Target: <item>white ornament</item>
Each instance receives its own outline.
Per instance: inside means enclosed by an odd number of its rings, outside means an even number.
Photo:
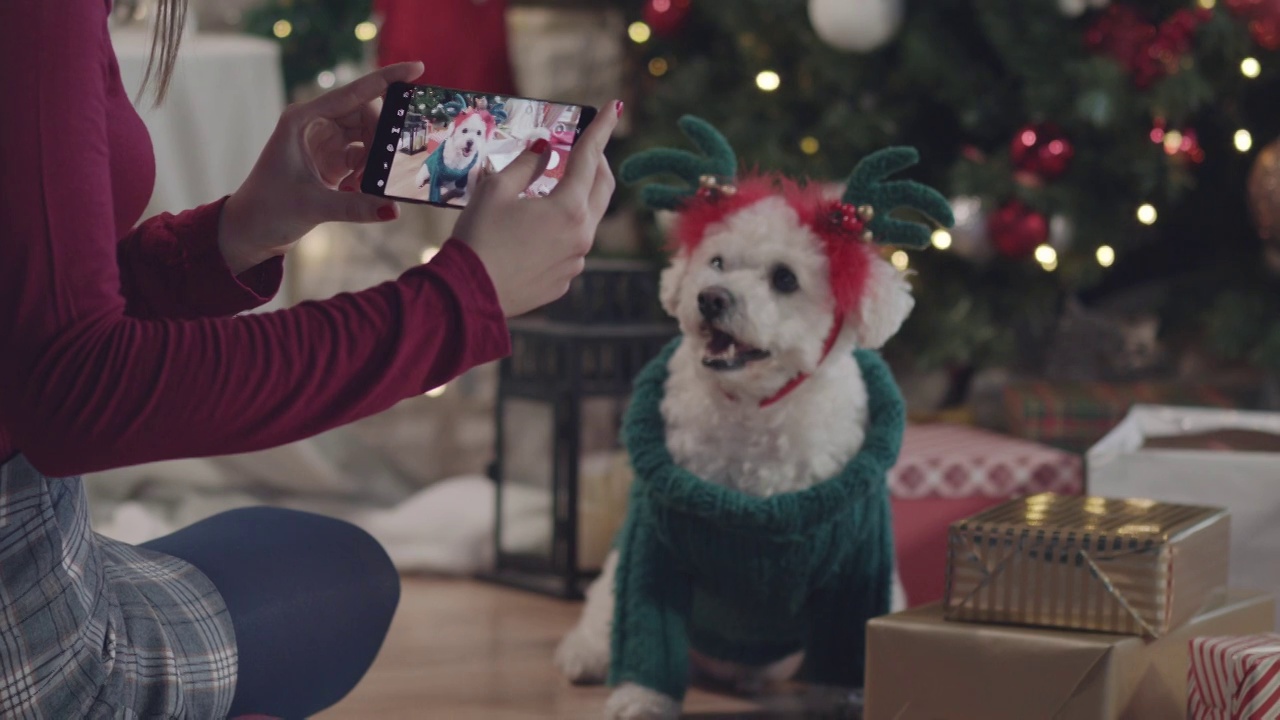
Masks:
[[[1074,227],[1072,222],[1068,217],[1061,215],[1052,215],[1049,222],[1049,244],[1061,254],[1070,248],[1074,237]]]
[[[845,51],[867,52],[874,50],[888,42],[896,33],[903,19],[903,0],[809,0],[808,10],[811,23],[818,37],[834,48]]]
[[[1098,9],[1106,7],[1110,2],[1110,0],[1058,0],[1059,11],[1065,16],[1070,17],[1077,17],[1083,14],[1090,9]]]
[[[993,256],[994,250],[986,229],[987,215],[981,198],[974,196],[958,196],[951,199],[950,203],[952,207],[955,223],[949,231],[952,241],[948,251],[977,264],[983,264]]]

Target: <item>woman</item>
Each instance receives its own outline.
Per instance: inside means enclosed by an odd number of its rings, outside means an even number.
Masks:
[[[375,288],[273,313],[230,317],[269,299],[280,287],[283,254],[318,222],[393,220],[396,205],[354,191],[376,118],[375,102],[391,81],[412,81],[423,71],[419,64],[396,64],[286,112],[249,177],[233,195],[203,207],[134,224],[150,196],[154,173],[149,139],[123,88],[108,34],[109,0],[8,0],[0,5],[0,94],[7,108],[0,120],[0,517],[0,718],[141,717],[208,718],[251,713],[300,718],[334,704],[354,686],[377,654],[398,599],[398,577],[380,546],[358,529],[331,519],[270,508],[232,511],[137,548],[92,534],[79,473],[162,459],[244,452],[290,442],[372,414],[510,351],[505,319],[560,297],[582,265],[614,185],[603,151],[617,115],[604,112],[583,136],[557,193],[536,202],[516,199],[547,163],[547,147],[535,147],[482,184],[435,259]],[[160,97],[170,76],[185,9],[182,0],[162,0],[153,60]]]

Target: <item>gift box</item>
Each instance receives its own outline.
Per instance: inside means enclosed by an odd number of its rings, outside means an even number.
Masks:
[[[936,423],[907,425],[900,456],[889,477],[899,573],[911,607],[940,600],[944,592],[948,528],[951,523],[1019,496],[1048,492],[1073,495],[1083,491],[1083,460],[1077,455],[970,426]]]
[[[1148,382],[1113,383],[1109,382],[1069,382],[1021,381],[1008,385],[1003,398],[1007,430],[1014,435],[1069,451],[1083,453],[1119,424],[1135,404],[1161,404],[1223,408],[1249,407],[1255,400],[1258,389],[1232,385],[1214,386]]]
[[[1269,633],[1252,636],[1198,637],[1191,639],[1187,717],[1191,720],[1275,720],[1280,717],[1280,635]]]
[[[1275,610],[1271,596],[1250,590],[1220,593],[1207,610],[1160,639],[1056,629],[946,621],[941,604],[933,604],[870,620],[867,631],[867,661],[864,720],[1025,720],[1038,717],[1059,720],[1160,720],[1184,717],[1187,699],[1190,638],[1206,635],[1245,635],[1270,631]]]
[[[1237,587],[1252,587],[1280,594],[1280,481],[1280,413],[1221,410],[1140,405],[1133,408],[1124,421],[1088,452],[1086,461],[1090,493],[1110,497],[1144,497],[1174,503],[1224,506],[1231,514],[1229,585]]]
[[[948,619],[1047,626],[1160,637],[1196,614],[1226,582],[1231,517],[1221,508],[1167,504],[1149,500],[1062,496],[1047,493],[1008,502],[951,525],[944,606]]]

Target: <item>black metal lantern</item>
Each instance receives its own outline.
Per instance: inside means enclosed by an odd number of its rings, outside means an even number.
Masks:
[[[495,566],[487,579],[564,598],[580,598],[588,582],[597,575],[624,516],[630,472],[619,438],[621,419],[631,392],[633,378],[678,331],[662,311],[658,298],[658,269],[641,261],[590,260],[565,297],[537,315],[510,321],[513,354],[500,364],[496,417],[496,457],[490,472],[496,483]]]
[[[426,149],[429,135],[429,127],[425,118],[419,114],[410,114],[406,119],[401,132],[401,137],[398,148],[399,151],[408,155],[414,155]]]

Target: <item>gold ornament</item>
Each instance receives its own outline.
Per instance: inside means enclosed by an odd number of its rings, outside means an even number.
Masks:
[[[872,243],[874,239],[874,235],[871,230],[864,230],[861,236],[862,241],[866,243]]]
[[[1262,241],[1264,261],[1273,272],[1280,273],[1280,139],[1276,139],[1259,151],[1250,172],[1247,185],[1249,206],[1254,225]]]
[[[857,208],[858,217],[864,222],[871,222],[874,218],[874,208],[870,205],[862,205]]]

